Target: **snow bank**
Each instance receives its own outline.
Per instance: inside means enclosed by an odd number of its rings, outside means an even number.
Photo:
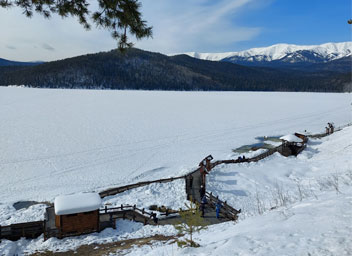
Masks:
[[[206,230],[194,235],[193,239],[202,246],[198,248],[178,248],[176,244],[153,244],[152,249],[150,246],[136,247],[126,255],[133,256],[148,256],[171,255],[178,256],[187,255],[194,256],[198,255],[207,256],[220,256],[229,255],[240,256],[244,255],[257,256],[279,255],[292,256],[300,255],[321,256],[332,256],[351,255],[352,231],[351,226],[352,210],[351,203],[352,187],[344,187],[344,194],[337,194],[333,191],[326,192],[317,194],[318,199],[312,198],[297,203],[290,206],[271,211],[265,214],[247,219],[237,224],[233,223],[224,223],[211,226]],[[109,255],[122,255],[117,252]]]
[[[31,206],[26,209],[24,208],[16,211],[14,207],[9,205],[5,205],[0,203],[0,225],[4,226],[19,223],[34,221],[40,221],[44,219],[45,210],[48,206],[44,204],[39,204],[33,205]]]
[[[65,195],[56,197],[54,203],[55,213],[56,215],[60,215],[73,214],[83,212],[87,212],[99,209],[101,205],[101,199],[98,193],[79,193],[81,194]]]
[[[103,204],[109,204],[109,207],[118,207],[122,204],[127,205],[135,205],[139,208],[143,208],[148,209],[151,205],[164,206],[168,208],[176,210],[184,207],[187,201],[187,197],[185,189],[185,179],[180,179],[172,182],[166,183],[154,183],[147,186],[138,188],[131,190],[112,196],[105,197],[103,200]]]

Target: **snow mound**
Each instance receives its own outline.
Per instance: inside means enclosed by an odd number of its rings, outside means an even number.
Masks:
[[[281,137],[280,138],[280,139],[288,142],[295,142],[300,143],[304,141],[300,138],[292,134],[289,134]]]
[[[82,193],[78,194],[60,196],[56,197],[54,203],[55,213],[56,215],[60,215],[73,214],[81,212],[86,212],[96,210],[100,208],[101,203],[101,199],[98,193]]]

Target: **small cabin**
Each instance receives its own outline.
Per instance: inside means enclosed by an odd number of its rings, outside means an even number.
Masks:
[[[54,202],[55,220],[55,225],[59,232],[60,236],[77,235],[99,231],[99,209],[101,205],[101,199],[98,193],[81,193],[79,194],[68,195],[60,196],[56,197]]]
[[[289,156],[293,155],[296,156],[305,148],[305,143],[307,142],[307,138],[306,136],[301,134],[295,133],[296,134],[291,134],[280,137],[280,139],[283,143],[279,150],[279,153],[286,157]]]

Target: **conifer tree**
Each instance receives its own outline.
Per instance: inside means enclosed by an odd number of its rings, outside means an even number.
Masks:
[[[85,29],[90,29],[93,22],[98,27],[105,28],[111,32],[112,37],[118,41],[118,49],[123,50],[134,45],[128,41],[127,32],[134,36],[139,40],[143,38],[152,36],[152,27],[147,26],[147,22],[142,19],[142,15],[140,11],[141,3],[137,0],[96,0],[98,3],[98,10],[90,10],[90,5],[89,0],[0,0],[0,7],[6,8],[17,7],[21,8],[24,14],[28,17],[32,17],[34,12],[41,14],[46,18],[50,18],[52,14],[56,14],[64,18],[70,16],[78,18],[79,23],[83,25]]]
[[[188,203],[190,204],[185,204],[186,208],[186,210],[179,213],[181,218],[181,221],[174,225],[180,236],[181,235],[185,234],[189,235],[189,239],[186,238],[185,240],[179,240],[177,243],[179,247],[188,247],[186,246],[195,247],[200,247],[198,246],[200,245],[193,241],[193,234],[200,231],[201,230],[206,229],[208,224],[201,215],[201,212],[196,204],[192,202]]]

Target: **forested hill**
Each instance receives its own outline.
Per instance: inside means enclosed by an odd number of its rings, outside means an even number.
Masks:
[[[33,87],[58,88],[91,88],[124,89],[169,90],[235,90],[258,91],[327,91],[338,92],[343,90],[344,86],[349,80],[349,75],[330,72],[314,73],[295,71],[289,71],[255,67],[248,67],[226,62],[216,62],[197,59],[184,55],[169,57],[161,54],[144,51],[137,49],[130,49],[123,54],[115,50],[50,62],[35,66],[25,67],[0,67],[0,85],[25,85]]]

